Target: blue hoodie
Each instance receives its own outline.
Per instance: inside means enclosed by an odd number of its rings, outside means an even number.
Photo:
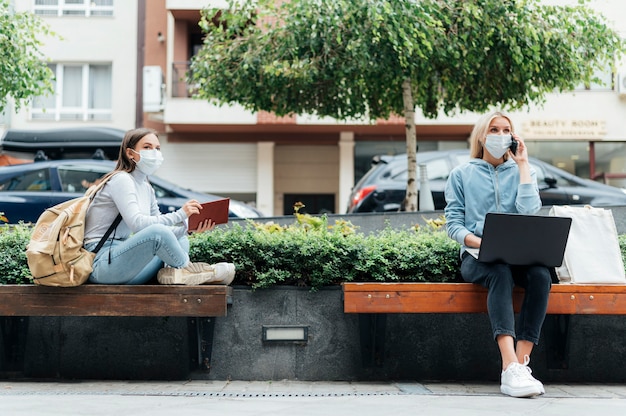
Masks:
[[[446,221],[447,232],[450,237],[461,244],[461,254],[465,250],[464,239],[470,232],[482,238],[485,217],[488,212],[497,212],[531,214],[538,212],[542,205],[536,180],[536,173],[531,166],[532,183],[520,184],[520,178],[517,164],[511,158],[496,167],[481,159],[475,158],[464,164],[456,167],[451,172],[446,185],[445,192],[446,206],[444,210]]]

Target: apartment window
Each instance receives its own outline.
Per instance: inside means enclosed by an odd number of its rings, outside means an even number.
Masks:
[[[41,16],[113,16],[113,0],[35,0],[34,7],[34,13]]]
[[[111,120],[112,114],[112,64],[50,64],[49,66],[55,74],[54,89],[54,94],[49,96],[37,97],[33,100],[31,115],[32,120],[79,121],[94,121]]]

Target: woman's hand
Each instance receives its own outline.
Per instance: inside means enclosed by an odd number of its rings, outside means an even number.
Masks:
[[[517,149],[515,154],[509,150],[509,155],[518,165],[522,162],[528,162],[527,148],[525,145],[524,141],[521,137],[514,133],[512,134],[513,140],[517,141]]]
[[[204,221],[199,223],[198,228],[195,230],[191,230],[190,233],[200,233],[213,230],[217,224],[210,219],[208,219]]]
[[[509,150],[509,154],[512,159],[517,163],[519,169],[520,175],[520,184],[528,183],[532,183],[532,179],[530,171],[530,166],[528,158],[527,148],[522,138],[516,134],[512,134],[513,139],[517,141],[518,145],[517,150],[515,154]]]
[[[191,215],[198,214],[202,208],[201,204],[196,200],[190,200],[185,203],[182,207],[183,211],[187,214],[187,217],[190,217]]]
[[[198,214],[203,207],[197,200],[190,200],[185,203],[182,208],[187,215],[189,218],[191,215]],[[216,223],[210,219],[200,222],[198,226],[195,230],[190,230],[189,233],[200,233],[212,230],[216,227]]]
[[[482,240],[482,238],[477,236],[474,234],[468,234],[467,236],[466,234],[464,241],[464,245],[471,248],[480,248]]]

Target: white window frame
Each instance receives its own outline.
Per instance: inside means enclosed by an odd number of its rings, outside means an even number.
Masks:
[[[107,16],[113,16],[114,12],[114,0],[111,0],[112,5],[101,5],[92,0],[56,0],[56,4],[37,4],[36,0],[33,3],[33,10],[34,14],[44,17],[50,17],[54,16],[61,17],[80,16],[78,17]]]
[[[89,83],[90,67],[93,65],[104,65],[95,63],[73,64],[53,63],[56,67],[55,77],[56,83],[54,94],[55,101],[54,108],[35,107],[33,102],[31,102],[30,111],[30,120],[79,121],[108,121],[112,119],[112,108],[101,109],[89,108]],[[67,106],[63,107],[63,95],[64,71],[66,66],[71,67],[81,66],[82,73],[81,86],[81,105],[72,107]],[[93,118],[97,114],[105,117]],[[62,116],[71,116],[69,118]]]

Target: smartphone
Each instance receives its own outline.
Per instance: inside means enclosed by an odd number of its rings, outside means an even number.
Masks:
[[[518,142],[514,139],[512,135],[511,136],[511,143],[509,147],[509,148],[514,156],[515,155],[518,147]]]

